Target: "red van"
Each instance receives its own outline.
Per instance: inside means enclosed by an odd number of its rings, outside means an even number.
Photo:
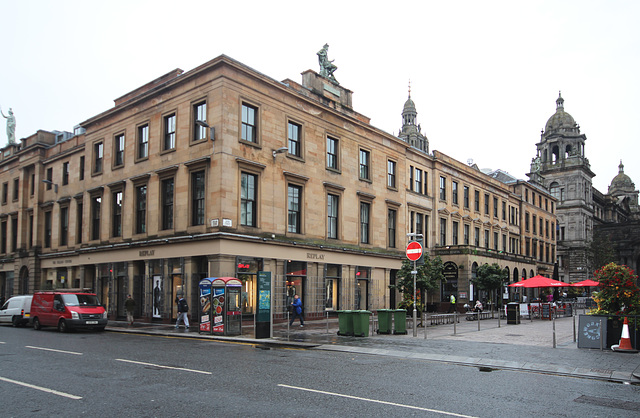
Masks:
[[[31,306],[31,321],[35,330],[40,330],[42,326],[56,326],[61,333],[69,330],[82,328],[103,331],[108,323],[106,310],[100,303],[96,294],[80,290],[57,290],[55,291],[43,291],[34,293]]]

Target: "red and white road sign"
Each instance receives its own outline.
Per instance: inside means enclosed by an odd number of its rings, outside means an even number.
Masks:
[[[416,261],[422,256],[423,250],[422,246],[419,242],[415,241],[411,241],[407,246],[406,251],[407,258],[412,261]]]

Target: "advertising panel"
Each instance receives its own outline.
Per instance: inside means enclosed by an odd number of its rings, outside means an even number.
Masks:
[[[212,305],[211,296],[211,281],[207,279],[204,279],[199,282],[199,304],[200,320],[199,331],[209,333],[211,332],[211,309]]]
[[[225,290],[224,286],[219,288],[212,288],[211,291],[212,299],[211,314],[213,318],[212,330],[213,332],[223,334],[225,326],[223,314],[225,299]]]

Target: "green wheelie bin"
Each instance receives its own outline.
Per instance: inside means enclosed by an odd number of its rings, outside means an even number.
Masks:
[[[369,337],[369,319],[372,312],[365,310],[358,310],[356,311],[352,311],[353,325],[353,335],[359,337]]]
[[[349,310],[338,310],[338,321],[339,329],[337,334],[343,336],[353,336],[354,334],[352,315],[353,311]]]
[[[378,317],[378,325],[377,334],[392,334],[392,316],[393,310],[389,309],[380,309],[377,311]]]
[[[407,334],[406,325],[406,321],[407,313],[406,309],[397,309],[393,311],[394,313],[394,334]]]

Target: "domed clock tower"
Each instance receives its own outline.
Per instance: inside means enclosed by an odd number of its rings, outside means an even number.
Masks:
[[[560,280],[567,282],[580,281],[589,278],[592,272],[588,272],[586,254],[588,243],[592,238],[594,214],[593,203],[592,179],[595,175],[591,170],[589,162],[585,155],[585,147],[586,135],[580,133],[580,128],[571,115],[564,110],[564,100],[560,93],[556,103],[556,111],[548,120],[542,133],[540,142],[536,144],[537,153],[531,164],[531,171],[528,175],[531,181],[545,188],[557,199],[556,212],[558,224],[556,230],[558,271]]]

